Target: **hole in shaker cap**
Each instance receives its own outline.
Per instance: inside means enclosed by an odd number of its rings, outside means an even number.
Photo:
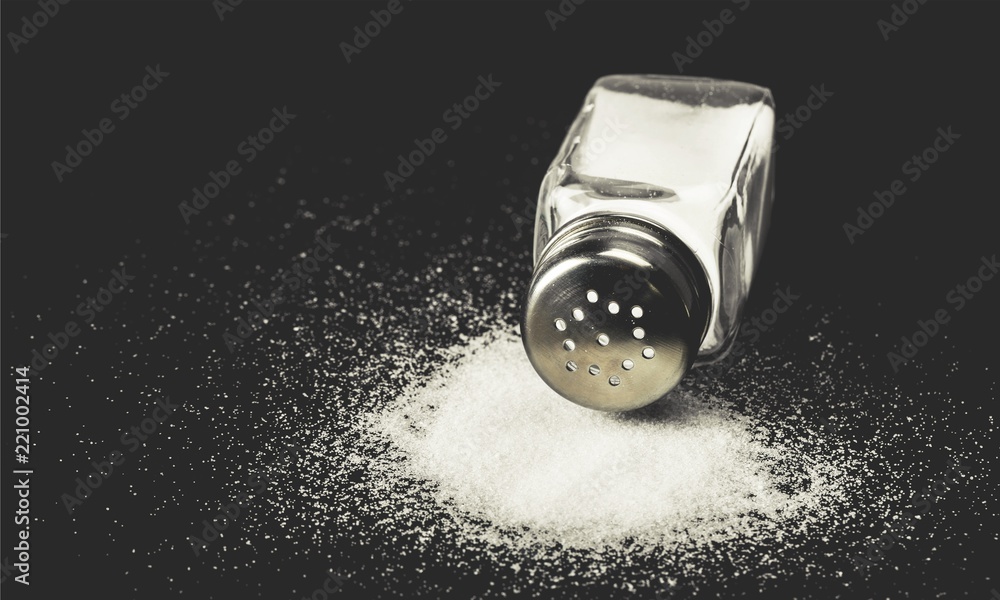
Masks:
[[[575,342],[571,339],[568,339],[564,340],[563,345],[564,349],[568,351],[573,351],[575,348]]]
[[[640,318],[643,316],[644,312],[641,306],[636,305],[631,308],[631,313],[634,318]]]
[[[610,343],[609,335],[602,333],[598,335],[597,340],[598,344],[602,346],[606,346]]]
[[[622,368],[625,370],[631,370],[635,366],[634,362],[630,359],[625,359],[622,363]]]
[[[609,382],[611,386],[616,386],[620,385],[621,381],[620,377],[616,375],[614,375],[609,378]]]
[[[634,337],[641,340],[645,337],[645,333],[644,329],[640,327],[635,327],[632,332]]]
[[[578,369],[578,365],[573,361],[569,361],[566,363],[566,367],[567,371],[573,372],[577,370]]]
[[[598,293],[594,290],[588,290],[586,294],[587,300],[591,303],[596,303],[598,300]]]
[[[618,314],[620,310],[620,307],[618,303],[614,301],[610,301],[607,306],[608,311],[612,314]]]
[[[597,365],[590,365],[589,369],[588,369],[590,374],[595,376],[600,374],[601,370],[599,366]]]
[[[561,318],[557,318],[554,322],[555,328],[560,331],[565,331],[567,328],[567,324],[565,320]]]
[[[643,357],[647,359],[651,359],[655,356],[655,352],[653,348],[648,346],[644,348],[643,347],[642,353]]]
[[[582,321],[584,318],[584,313],[582,309],[580,308],[574,308],[572,312],[573,318],[577,321]]]

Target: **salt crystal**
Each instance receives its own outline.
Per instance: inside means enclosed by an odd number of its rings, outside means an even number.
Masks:
[[[435,485],[435,500],[459,521],[488,522],[496,531],[519,530],[521,541],[548,541],[581,548],[594,548],[628,539],[667,545],[680,541],[703,543],[794,527],[804,513],[818,509],[833,486],[813,472],[809,487],[789,490],[782,470],[792,468],[783,448],[763,445],[752,432],[761,426],[727,408],[726,402],[677,394],[641,412],[616,415],[589,410],[564,400],[543,383],[533,371],[517,338],[507,334],[479,339],[463,350],[458,364],[373,417],[370,428],[391,442],[395,455],[384,461],[392,476],[422,479]]]

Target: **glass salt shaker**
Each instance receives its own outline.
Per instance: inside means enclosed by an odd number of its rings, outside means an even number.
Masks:
[[[631,410],[657,401],[678,384],[692,366],[720,361],[732,347],[767,230],[772,202],[774,105],[770,90],[750,84],[705,78],[647,75],[613,75],[597,80],[542,182],[535,220],[534,269],[522,315],[521,332],[528,359],[546,383],[567,399],[590,408],[609,411]]]

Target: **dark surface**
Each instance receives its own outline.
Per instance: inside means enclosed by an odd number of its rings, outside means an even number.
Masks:
[[[137,279],[32,384],[32,597],[51,598],[93,590],[105,597],[299,597],[318,587],[330,562],[352,575],[339,594],[345,597],[435,597],[446,594],[426,583],[448,581],[454,598],[505,591],[505,580],[485,558],[477,571],[422,559],[399,559],[399,542],[372,536],[331,535],[325,545],[284,536],[283,522],[232,531],[207,559],[194,558],[185,540],[209,511],[237,491],[262,448],[309,439],[309,430],[284,429],[272,416],[292,402],[321,420],[358,407],[339,403],[354,390],[393,388],[380,371],[347,382],[339,375],[365,373],[363,362],[400,337],[415,350],[445,348],[478,324],[442,325],[458,304],[425,302],[450,287],[466,312],[497,307],[511,324],[530,271],[530,237],[511,214],[530,214],[542,175],[593,80],[608,73],[677,72],[671,56],[730,4],[588,3],[552,31],[543,12],[553,4],[411,3],[348,65],[338,47],[377,5],[244,3],[220,22],[210,4],[70,3],[16,55],[8,44],[3,53],[3,181],[4,393],[3,558],[13,553],[13,368],[23,364],[120,263]],[[994,74],[996,5],[927,3],[885,42],[875,22],[891,14],[890,4],[753,3],[684,73],[750,81],[772,89],[781,115],[801,104],[821,83],[835,95],[778,150],[777,201],[763,263],[746,314],[761,314],[775,286],[791,286],[806,300],[756,343],[778,344],[786,357],[811,355],[803,334],[821,313],[834,321],[836,351],[850,356],[844,378],[906,395],[923,415],[935,415],[941,394],[960,398],[964,406],[938,436],[900,434],[892,454],[923,464],[922,473],[944,470],[944,454],[928,450],[954,444],[982,448],[973,465],[980,484],[952,500],[947,536],[922,540],[893,556],[892,565],[835,587],[804,572],[766,583],[770,597],[990,597],[997,550],[995,460],[997,287],[990,281],[910,363],[894,373],[885,355],[947,302],[944,297],[997,251],[995,142],[998,134]],[[335,296],[333,307],[294,291],[271,329],[230,354],[221,338],[248,312],[247,299],[265,295],[318,231],[332,232],[342,269],[308,289]],[[91,461],[119,448],[120,433],[143,419],[161,393],[184,399],[186,408],[69,518],[60,499]],[[272,107],[286,106],[298,117],[208,208],[185,225],[176,205],[237,154],[236,145],[267,122]],[[145,66],[158,64],[171,75],[61,184],[49,165],[109,112],[109,101],[141,80]],[[388,190],[382,173],[443,121],[441,113],[490,73],[503,85],[401,186]],[[842,227],[895,179],[906,180],[907,191],[851,245]],[[913,184],[900,166],[949,125],[963,137]],[[628,590],[611,577],[604,585],[553,593],[653,598],[650,587]],[[760,580],[730,578],[726,585],[698,584],[706,596],[754,594]],[[8,2],[1,9],[8,32],[36,5]],[[262,392],[279,374],[285,388],[280,400]],[[873,395],[864,401],[883,415],[895,410]],[[791,368],[791,380],[811,385],[809,369]],[[888,488],[890,478],[873,471],[870,489]],[[331,390],[321,408],[310,394],[319,385]],[[303,351],[328,345],[322,366]],[[356,314],[392,316],[379,328]],[[7,579],[2,592],[23,595],[23,586]],[[305,322],[310,343],[291,327]],[[225,408],[204,418],[206,406]]]

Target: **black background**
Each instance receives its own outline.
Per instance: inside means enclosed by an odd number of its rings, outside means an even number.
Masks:
[[[165,550],[158,540],[201,519],[200,509],[160,518],[138,499],[115,535],[107,535],[102,504],[128,499],[126,473],[73,522],[58,499],[90,460],[113,448],[120,429],[145,415],[149,404],[129,405],[130,399],[162,389],[175,396],[239,404],[249,391],[236,384],[225,397],[202,380],[205,356],[219,360],[220,334],[244,311],[210,297],[288,262],[290,243],[280,226],[302,198],[322,209],[312,231],[329,221],[360,219],[365,225],[340,240],[347,256],[388,266],[383,273],[362,271],[361,280],[423,267],[435,256],[454,251],[456,273],[480,251],[507,252],[513,263],[493,289],[472,287],[471,295],[484,304],[504,290],[522,291],[529,271],[529,235],[519,235],[511,215],[532,206],[544,171],[594,79],[609,73],[678,73],[672,56],[725,7],[737,10],[737,20],[683,72],[759,83],[772,89],[780,116],[798,107],[820,84],[835,94],[777,152],[777,197],[769,240],[748,311],[758,314],[774,285],[791,285],[813,304],[832,306],[870,380],[962,392],[977,422],[996,415],[996,282],[988,284],[911,363],[894,375],[885,355],[945,302],[945,293],[975,273],[982,257],[996,253],[996,21],[998,8],[984,3],[926,3],[886,42],[875,23],[893,11],[889,3],[753,2],[745,12],[730,4],[589,2],[552,30],[544,14],[554,3],[411,3],[348,65],[339,47],[384,4],[244,3],[220,21],[210,3],[69,3],[16,54],[8,43],[3,51],[3,260],[4,537],[2,557],[11,554],[13,374],[121,260],[143,281],[108,310],[118,314],[82,336],[79,348],[33,379],[32,515],[32,597],[45,598],[90,588],[117,597],[292,597],[310,591],[321,564],[269,554],[251,568],[220,571],[192,558],[184,543]],[[995,524],[977,537],[986,547],[912,566],[926,577],[912,582],[890,569],[841,592],[846,597],[921,597],[930,588],[952,597],[989,598],[986,566],[998,550]],[[235,155],[238,142],[264,125],[272,108],[285,106],[298,117],[202,214],[185,224],[176,207]],[[63,183],[57,182],[50,164],[106,116],[110,101],[140,81],[146,66],[158,64],[171,75]],[[382,174],[441,122],[441,112],[473,91],[478,76],[492,74],[502,85],[402,187],[389,191]],[[189,460],[160,480],[131,475],[146,497],[210,484],[219,473]],[[335,549],[343,562],[367,562],[342,595],[395,596],[378,580],[378,551],[364,545]],[[896,178],[909,189],[851,245],[842,227]],[[962,137],[918,182],[909,183],[900,166],[949,126]],[[443,571],[418,577],[460,578],[456,598],[483,593],[488,575],[470,578]],[[36,10],[34,3],[3,3],[4,33]],[[194,453],[180,437],[162,441],[157,456]],[[417,306],[425,290],[414,284],[392,302]],[[811,595],[807,578],[784,591],[777,584],[771,595]],[[215,435],[210,427],[187,422],[183,439]],[[181,320],[154,342],[145,342],[171,314]],[[249,373],[267,366],[232,363],[233,381]],[[275,183],[281,167],[289,170],[286,184]],[[369,234],[372,206],[383,203]],[[26,591],[8,579],[3,592]],[[995,497],[979,499],[995,514]],[[185,272],[199,273],[185,290]],[[981,441],[995,455],[995,438]],[[200,284],[214,276],[217,289]]]

